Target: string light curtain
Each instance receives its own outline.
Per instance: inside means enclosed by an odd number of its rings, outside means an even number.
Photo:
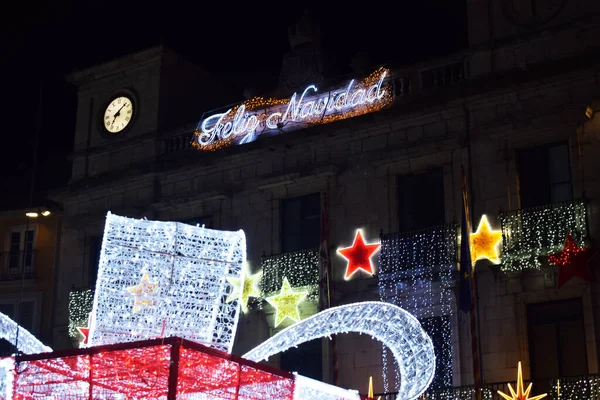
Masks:
[[[144,219],[133,219],[115,215],[108,212],[103,240],[90,329],[89,346],[141,340],[150,338],[176,336],[196,341],[223,351],[231,352],[240,310],[238,300],[226,302],[234,287],[227,278],[239,278],[246,259],[246,245],[243,231],[220,231],[174,222],[151,221]]]
[[[281,290],[285,277],[293,290],[308,292],[305,301],[318,303],[319,297],[318,287],[319,279],[319,256],[318,249],[309,249],[301,251],[291,252],[268,256],[264,255],[261,262],[263,274],[260,285],[261,291],[261,296],[256,304],[260,306],[265,298],[275,295]]]
[[[69,318],[69,323],[68,330],[70,338],[79,338],[80,335],[76,327],[87,327],[88,323],[89,315],[92,311],[94,294],[94,289],[88,288],[84,288],[80,289],[73,289],[69,294],[68,312]]]
[[[452,293],[453,281],[453,273],[456,269],[458,225],[450,224],[417,231],[381,235],[381,249],[379,255],[379,289],[382,300],[396,305],[415,315],[421,323],[424,330],[433,338],[436,355],[436,375],[429,391],[452,386],[452,348],[450,318],[453,313],[453,297]],[[388,357],[388,348],[382,349],[384,389],[388,393],[390,384],[387,377]],[[395,368],[395,383],[400,382],[401,377],[397,368]]]
[[[538,269],[545,263],[545,257],[562,249],[567,234],[571,233],[573,238],[580,247],[585,247],[585,241],[588,235],[587,222],[587,206],[585,201],[578,200],[544,206],[501,213],[499,215],[502,228],[502,262],[501,269],[506,272],[516,272],[526,269]]]

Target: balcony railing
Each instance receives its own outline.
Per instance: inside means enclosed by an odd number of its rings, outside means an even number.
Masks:
[[[35,250],[30,251],[10,252],[0,253],[0,281],[10,281],[19,280],[24,276],[25,279],[34,279],[35,254]]]
[[[95,288],[73,288],[69,294],[68,315],[69,313],[69,336],[73,338],[79,337],[78,327],[87,327],[89,315],[92,311],[94,294]]]
[[[503,236],[502,247],[502,270],[507,271],[519,271],[530,268],[536,269],[541,267],[545,257],[561,250],[564,244],[567,234],[571,233],[573,237],[581,247],[588,235],[587,218],[587,208],[585,200],[572,201],[500,213],[499,218],[501,223]]]
[[[263,255],[261,264],[263,273],[261,283],[261,291],[264,296],[279,292],[282,286],[285,277],[293,288],[307,288],[310,292],[308,296],[309,300],[318,300],[319,268],[319,254],[318,249],[308,249],[299,251],[283,253],[274,255]]]
[[[549,395],[544,399],[553,400],[569,400],[573,399],[600,400],[600,374],[558,378],[546,381],[534,381],[532,391],[530,397],[546,392]],[[424,395],[423,399],[430,400],[476,400],[476,393],[473,385],[465,385],[465,386],[445,388],[445,389],[428,390]],[[481,390],[482,394],[482,400],[505,400],[498,394],[498,390],[510,395],[508,383],[516,390],[516,382],[502,382],[498,383],[485,384]],[[396,400],[397,393],[394,392],[390,393],[381,393],[374,396],[376,400],[380,395],[382,400]],[[525,389],[531,381],[524,381]]]
[[[413,279],[416,275],[427,276],[436,275],[456,269],[458,228],[457,224],[447,224],[415,231],[381,234],[381,247],[379,255],[379,279],[384,281],[402,279],[409,276]]]

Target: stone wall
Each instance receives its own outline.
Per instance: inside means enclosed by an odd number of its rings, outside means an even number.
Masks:
[[[159,159],[154,167],[143,173],[84,187],[63,196],[66,214],[62,245],[57,310],[60,328],[66,324],[67,294],[72,285],[79,286],[85,283],[84,236],[101,232],[106,212],[162,220],[181,220],[211,215],[216,229],[232,230],[243,229],[247,235],[248,258],[254,273],[258,269],[262,252],[280,253],[280,199],[325,191],[330,201],[331,238],[336,305],[378,298],[376,279],[363,275],[350,282],[342,280],[346,263],[334,254],[336,246],[350,245],[356,228],[362,228],[367,240],[375,240],[381,232],[398,231],[396,176],[443,166],[446,222],[460,222],[461,205],[460,168],[472,161],[472,214],[474,222],[487,213],[493,227],[499,229],[498,211],[518,208],[514,150],[564,140],[569,142],[574,195],[578,197],[584,191],[590,202],[589,222],[593,240],[599,238],[598,203],[600,196],[600,160],[596,155],[600,149],[600,115],[587,122],[584,106],[598,100],[600,67],[590,65],[585,68],[527,82],[507,84],[500,88],[466,94],[459,86],[452,96],[408,104],[399,104],[389,110],[283,135],[221,153],[205,154],[171,154]],[[508,275],[491,266],[480,263],[477,269],[479,287],[482,361],[487,382],[515,380],[517,361],[522,360],[528,377],[528,349],[524,306],[530,302],[576,297],[584,298],[589,373],[599,372],[596,348],[599,300],[597,283],[591,285],[575,280],[559,290],[539,272]],[[341,385],[365,391],[369,376],[373,375],[381,392],[381,345],[356,334],[338,340]],[[453,385],[472,383],[472,359],[468,315],[453,315]],[[240,354],[264,340],[268,334],[262,312],[252,312],[241,319],[234,351]],[[331,380],[331,368],[326,368],[325,380]],[[55,341],[58,348],[61,339],[56,334]]]

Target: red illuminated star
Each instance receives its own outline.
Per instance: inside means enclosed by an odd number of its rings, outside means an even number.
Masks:
[[[361,234],[360,230],[358,230],[355,237],[353,246],[337,250],[339,254],[348,260],[348,263],[346,271],[345,278],[347,281],[354,273],[360,269],[372,275],[374,272],[370,257],[380,248],[380,243],[368,244],[365,243]]]
[[[563,249],[559,252],[548,256],[549,263],[560,266],[559,273],[559,279],[558,286],[559,288],[572,278],[576,276],[587,281],[592,281],[593,277],[589,268],[589,262],[596,252],[594,250],[586,248],[580,248],[570,233],[568,233],[565,242]]]
[[[81,343],[86,344],[88,344],[89,330],[91,329],[87,327],[77,327],[78,332],[83,336],[83,341],[82,339]]]

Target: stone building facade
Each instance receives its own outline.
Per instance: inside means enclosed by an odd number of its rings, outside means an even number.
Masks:
[[[327,194],[334,289],[332,304],[397,297],[418,317],[444,317],[448,327],[440,340],[445,342],[449,375],[443,385],[462,386],[474,383],[469,315],[458,311],[457,273],[451,272],[448,280],[433,279],[429,283],[409,277],[410,285],[394,282],[392,294],[381,289],[386,275],[381,256],[376,264],[379,272],[344,280],[345,260],[334,253],[337,247],[351,245],[358,227],[369,241],[431,232],[431,226],[453,226],[461,222],[461,168],[467,171],[474,228],[485,213],[494,229],[503,229],[502,259],[508,256],[516,265],[536,252],[533,238],[556,237],[567,229],[560,218],[572,218],[575,205],[584,204],[585,224],[577,226],[580,242],[593,249],[600,235],[600,101],[600,5],[582,0],[546,2],[469,0],[469,48],[446,57],[392,70],[395,99],[392,106],[384,110],[212,152],[199,152],[190,145],[200,113],[236,101],[224,85],[162,46],[72,74],[71,79],[79,88],[72,177],[68,186],[54,196],[64,207],[54,338],[55,349],[72,346],[67,334],[69,289],[94,284],[98,245],[107,211],[132,217],[198,223],[224,230],[243,229],[247,237],[248,259],[255,273],[266,256],[318,246],[320,199]],[[600,331],[600,293],[597,283],[575,278],[558,288],[559,268],[544,262],[537,268],[499,266],[484,260],[476,263],[480,352],[484,379],[487,383],[514,381],[518,361],[523,361],[525,377],[536,380],[598,373]],[[365,391],[369,375],[374,377],[376,392],[393,391],[395,379],[390,360],[384,369],[381,345],[369,338],[352,334],[336,338],[339,386]],[[265,307],[242,315],[234,352],[242,354],[273,334],[273,311]],[[106,104],[120,92],[136,98],[137,114],[126,133],[112,136],[102,131],[102,113]],[[305,351],[318,356],[320,365],[310,367],[325,381],[332,381],[334,373],[330,343],[326,341]],[[283,357],[269,361],[287,369],[295,366]],[[320,52],[299,48],[311,64]],[[597,256],[589,262],[595,276],[600,260]],[[557,210],[562,217],[551,220],[545,210]],[[531,225],[520,224],[515,232],[514,219],[533,221]],[[192,96],[199,91],[210,94],[210,99]],[[569,347],[556,341],[572,336]]]

